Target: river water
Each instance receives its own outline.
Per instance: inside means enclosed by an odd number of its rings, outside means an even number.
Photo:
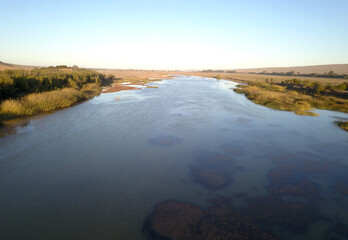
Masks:
[[[176,78],[153,83],[160,87],[103,94],[79,105],[33,120],[28,124],[17,128],[15,133],[0,139],[0,239],[12,240],[27,239],[147,239],[144,222],[158,204],[169,199],[188,202],[205,209],[213,205],[216,199],[228,199],[230,205],[236,208],[248,206],[248,201],[260,201],[277,198],[284,203],[299,203],[316,211],[296,216],[304,228],[292,230],[278,224],[271,233],[279,239],[346,239],[348,232],[348,134],[333,124],[336,119],[348,119],[348,114],[328,111],[316,111],[321,117],[299,116],[289,112],[273,110],[253,103],[244,96],[231,91],[237,84],[229,81],[187,76],[177,76]],[[231,161],[221,169],[216,169],[225,181],[222,185],[201,176],[199,171],[209,169],[213,158],[225,158]],[[272,212],[272,206],[262,203],[264,211]],[[301,220],[302,215],[316,216]]]

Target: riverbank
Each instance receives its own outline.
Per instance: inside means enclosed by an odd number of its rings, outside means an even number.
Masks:
[[[260,82],[251,82],[247,85],[239,85],[234,91],[238,93],[243,93],[247,98],[255,103],[274,109],[280,110],[291,111],[299,115],[303,115],[318,116],[313,111],[315,108],[325,110],[339,111],[348,113],[348,100],[344,98],[346,92],[342,91],[328,90],[325,86],[319,85],[322,87],[319,92],[319,86],[315,87],[315,83],[313,83],[313,88],[302,86],[295,87],[296,84],[278,84],[274,83],[272,84]],[[344,96],[341,98],[336,96]]]
[[[12,120],[35,115],[45,112],[50,112],[69,107],[75,104],[93,97],[99,95],[101,91],[101,87],[96,84],[88,84],[80,90],[75,89],[71,88],[65,88],[61,90],[58,90],[40,93],[35,93],[27,95],[18,99],[12,99],[4,100],[0,105],[0,123],[5,125],[8,121]]]
[[[158,88],[147,84],[162,80],[162,78],[172,78],[168,75],[146,74],[134,74],[133,72],[126,74],[120,74],[120,77],[116,77],[115,72],[109,72],[108,78],[104,73],[98,73],[94,71],[82,69],[75,69],[63,66],[62,68],[44,69],[37,69],[30,71],[25,71],[21,70],[1,72],[0,85],[8,88],[9,83],[17,92],[13,91],[4,92],[0,96],[5,97],[10,93],[14,96],[21,96],[16,98],[3,99],[0,104],[0,126],[17,120],[22,118],[36,115],[40,113],[50,112],[66,108],[74,105],[80,102],[91,98],[103,93],[120,92],[118,91],[141,89],[136,86],[145,86],[148,88]],[[46,84],[48,89],[53,88],[58,84],[66,87],[61,89],[41,92],[37,93],[30,93],[30,88],[24,88],[19,92],[18,87],[33,82],[38,86],[44,85],[41,78],[50,78],[51,84]],[[32,76],[35,70],[36,76]],[[104,85],[104,91],[102,88]]]
[[[49,112],[68,107],[87,99],[91,98],[100,94],[103,86],[107,86],[114,82],[115,77],[102,74],[95,71],[76,67],[68,67],[64,65],[60,66],[27,70],[20,69],[0,71],[0,126],[10,120],[31,116],[44,112]]]

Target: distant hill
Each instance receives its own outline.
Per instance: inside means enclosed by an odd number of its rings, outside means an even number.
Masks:
[[[305,66],[285,67],[279,67],[259,68],[239,69],[235,69],[235,71],[242,73],[252,72],[256,72],[257,73],[265,71],[269,73],[276,72],[288,72],[295,71],[296,73],[299,72],[303,74],[317,73],[320,74],[327,73],[331,71],[333,71],[338,74],[348,74],[348,64],[330,64],[328,65],[321,65]]]
[[[0,62],[0,70],[13,69],[21,69],[30,70],[35,68],[35,66],[21,65],[6,63],[5,63],[1,61]]]
[[[252,72],[259,73],[265,71],[269,73],[276,72],[286,72],[295,71],[295,73],[299,72],[303,74],[317,73],[320,74],[327,73],[331,71],[333,71],[338,74],[348,74],[348,64],[329,64],[327,65],[320,65],[306,66],[284,67],[280,67],[258,68],[237,69],[233,69],[240,73],[245,73]],[[0,61],[0,70],[11,69],[24,69],[29,70],[33,69],[37,67],[40,68],[44,66],[36,66],[22,65],[7,63]],[[109,69],[103,69],[106,70],[111,70]]]

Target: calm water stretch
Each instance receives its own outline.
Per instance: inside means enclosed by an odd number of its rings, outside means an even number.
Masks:
[[[104,94],[78,105],[34,120],[22,127],[18,127],[15,134],[0,138],[0,239],[8,240],[31,239],[39,240],[48,239],[148,239],[156,234],[161,208],[155,207],[167,200],[176,200],[162,206],[169,208],[179,202],[190,203],[192,208],[201,209],[215,221],[213,225],[220,230],[219,219],[236,222],[241,221],[250,229],[267,234],[277,239],[348,239],[348,133],[334,125],[333,120],[348,119],[348,114],[328,111],[316,111],[321,117],[298,116],[290,112],[273,110],[255,104],[231,90],[236,86],[235,82],[205,78],[179,76],[174,79],[153,83],[160,87]],[[160,231],[166,232],[171,226],[163,225]],[[221,212],[232,213],[223,218]],[[213,211],[212,208],[226,211]]]

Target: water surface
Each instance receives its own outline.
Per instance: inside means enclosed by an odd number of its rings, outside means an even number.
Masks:
[[[348,114],[328,111],[316,111],[321,117],[299,116],[289,112],[273,110],[255,104],[231,90],[237,84],[230,81],[184,76],[154,83],[160,87],[103,94],[89,101],[32,121],[17,129],[16,133],[0,139],[0,239],[148,239],[143,230],[144,221],[157,204],[169,199],[188,202],[205,209],[212,206],[216,199],[226,199],[235,208],[248,207],[250,202],[276,198],[288,203],[298,203],[316,207],[316,217],[301,229],[290,230],[277,225],[271,233],[281,239],[344,239],[348,226],[348,158],[348,134],[332,123],[339,118],[348,119]],[[211,178],[218,182],[210,183]]]

